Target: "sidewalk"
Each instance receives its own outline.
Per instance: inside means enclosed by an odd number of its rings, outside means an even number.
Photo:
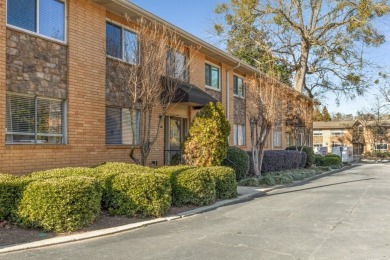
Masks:
[[[354,165],[322,173],[311,177],[304,180],[295,182],[289,185],[280,185],[269,187],[250,187],[238,186],[237,190],[238,194],[237,198],[219,201],[212,205],[198,208],[175,215],[155,219],[126,225],[83,233],[66,236],[57,237],[39,241],[2,248],[0,248],[0,254],[42,247],[84,240],[131,230],[142,227],[148,226],[154,224],[178,219],[187,217],[216,209],[217,208],[242,202],[252,199],[259,196],[263,196],[276,189],[295,186],[304,184],[316,179],[330,175],[355,167]]]

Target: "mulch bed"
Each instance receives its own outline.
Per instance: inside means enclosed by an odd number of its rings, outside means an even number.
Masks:
[[[15,224],[4,221],[0,221],[0,248],[4,248],[9,246],[14,245],[32,242],[52,238],[58,236],[63,236],[108,228],[140,222],[153,219],[151,218],[134,217],[130,218],[121,216],[110,216],[106,211],[102,211],[99,217],[93,224],[88,227],[78,231],[70,233],[64,233],[58,234],[51,232],[46,232],[42,230],[38,229],[30,229],[21,227]],[[190,210],[195,209],[197,206],[185,206],[183,207],[171,207],[170,211],[168,212],[167,216],[174,215]]]

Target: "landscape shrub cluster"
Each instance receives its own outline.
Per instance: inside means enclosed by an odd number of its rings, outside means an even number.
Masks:
[[[222,165],[224,166],[231,167],[235,172],[236,176],[236,180],[238,181],[247,177],[249,169],[250,164],[250,160],[249,156],[247,152],[237,147],[232,146],[228,148],[226,158],[222,161]]]
[[[303,167],[307,168],[311,167],[315,160],[315,155],[314,151],[312,147],[303,146],[289,146],[291,147],[287,147],[286,150],[291,150],[302,151],[306,156],[306,158],[301,160],[301,167]]]
[[[266,173],[270,172],[287,170],[299,168],[300,166],[306,164],[302,162],[303,157],[301,152],[293,150],[271,150],[269,151],[265,151],[264,153],[262,167],[262,173]]]
[[[368,152],[364,153],[363,158],[368,159],[389,159],[390,157],[390,152],[372,151],[370,152]]]
[[[343,165],[340,156],[332,154],[329,154],[325,156],[317,155],[315,157],[315,162],[316,166],[322,166],[334,168],[339,168]]]
[[[92,168],[66,168],[37,172],[21,177],[4,174],[0,174],[0,219],[18,223],[22,226],[41,228],[47,231],[64,232],[74,231],[89,225],[98,218],[102,208],[107,210],[111,215],[138,216],[151,216],[156,217],[166,214],[172,205],[177,206],[190,204],[195,205],[207,205],[212,203],[218,198],[223,199],[236,197],[237,191],[236,173],[232,168],[219,166],[208,167],[170,166],[154,169],[133,164],[119,163],[108,163]]]

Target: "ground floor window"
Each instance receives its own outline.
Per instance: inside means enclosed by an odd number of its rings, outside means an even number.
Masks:
[[[344,145],[340,143],[337,143],[333,142],[331,146],[334,147],[339,147]]]
[[[321,144],[313,144],[313,147],[321,148],[323,145]]]
[[[277,147],[281,147],[282,145],[282,132],[279,130],[274,130],[274,134],[273,138],[274,146]]]
[[[235,124],[234,125],[234,145],[239,146],[244,146],[245,144],[245,125]]]
[[[135,111],[131,117],[129,109],[110,107],[106,107],[106,144],[125,144],[130,145],[135,144],[139,144],[140,138],[140,115],[139,111]],[[134,134],[133,136],[132,123],[132,119],[134,122]]]
[[[387,151],[388,149],[388,144],[386,143],[378,143],[380,144],[375,144],[375,150],[378,151]]]
[[[65,102],[62,100],[12,93],[7,93],[6,98],[6,144],[60,144],[65,143],[65,119]]]

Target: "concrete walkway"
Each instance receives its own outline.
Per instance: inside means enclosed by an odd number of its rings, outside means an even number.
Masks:
[[[323,173],[306,179],[302,181],[298,181],[288,185],[280,185],[269,187],[250,187],[238,186],[238,197],[233,199],[219,201],[212,205],[201,207],[185,212],[180,213],[176,215],[169,216],[146,221],[126,225],[83,233],[66,236],[62,236],[34,242],[1,248],[0,249],[0,254],[48,246],[78,241],[110,235],[117,233],[136,229],[158,223],[170,221],[183,218],[210,211],[220,207],[234,204],[250,200],[256,197],[267,195],[267,192],[282,188],[305,184],[319,178],[333,174],[350,168],[355,166],[350,166],[339,170],[335,170]]]

